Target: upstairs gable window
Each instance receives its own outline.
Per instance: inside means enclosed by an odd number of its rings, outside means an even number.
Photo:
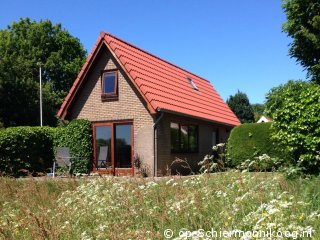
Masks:
[[[105,99],[113,99],[118,97],[118,75],[117,71],[113,71],[106,71],[102,73],[102,98]]]

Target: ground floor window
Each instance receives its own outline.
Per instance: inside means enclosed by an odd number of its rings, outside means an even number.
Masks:
[[[171,122],[170,126],[171,134],[171,152],[174,153],[194,153],[198,152],[198,126],[189,124],[185,124],[175,123]]]
[[[212,146],[214,146],[218,144],[219,142],[220,144],[219,137],[219,129],[217,128],[218,129],[214,129],[212,132]]]

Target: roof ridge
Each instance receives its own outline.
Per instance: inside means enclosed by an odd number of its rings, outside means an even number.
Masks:
[[[149,55],[156,58],[161,61],[162,61],[168,64],[181,70],[199,78],[205,81],[210,83],[210,81],[202,77],[187,70],[172,63],[162,58],[151,53],[136,46],[122,39],[107,32],[101,32],[100,36],[106,37],[104,36],[107,35],[118,40],[119,41],[124,43],[132,47]]]

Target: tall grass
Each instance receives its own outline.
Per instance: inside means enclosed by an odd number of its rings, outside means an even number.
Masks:
[[[165,229],[172,229],[174,239],[192,239],[178,237],[181,228],[193,232],[199,229],[231,230],[256,231],[270,228],[276,231],[295,231],[299,232],[313,230],[313,239],[320,239],[320,178],[309,179],[285,180],[280,174],[268,173],[225,173],[182,178],[163,179],[158,180],[110,178],[78,181],[56,181],[48,180],[40,181],[28,180],[22,181],[7,179],[0,179],[0,202],[2,207],[0,211],[0,238],[7,239],[165,239],[163,233]]]
[[[55,212],[58,205],[57,202],[62,192],[69,190],[75,190],[79,183],[71,179],[64,181],[59,180],[57,181],[50,179],[37,180],[33,178],[27,179],[22,179],[0,178],[0,239],[57,239],[57,229],[59,225],[53,223],[47,213],[51,211]]]

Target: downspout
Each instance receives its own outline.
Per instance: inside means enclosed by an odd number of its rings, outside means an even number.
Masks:
[[[159,117],[158,117],[153,125],[154,133],[153,150],[154,148],[154,178],[157,174],[157,127],[161,119],[163,118],[164,113],[163,111],[162,113],[160,108],[157,108],[156,110],[157,112],[161,112],[161,113]]]

